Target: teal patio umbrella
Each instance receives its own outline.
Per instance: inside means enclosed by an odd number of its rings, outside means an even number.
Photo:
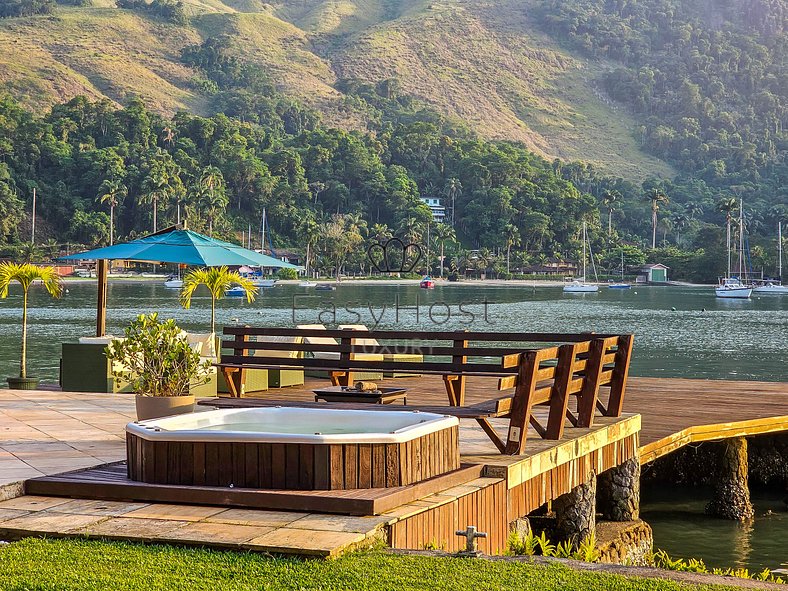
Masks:
[[[126,260],[140,262],[156,262],[182,264],[198,266],[250,266],[299,269],[296,265],[262,254],[235,244],[215,239],[177,226],[174,226],[153,234],[131,241],[62,257],[62,260],[98,260],[98,277],[97,336],[104,336],[106,324],[107,260]]]

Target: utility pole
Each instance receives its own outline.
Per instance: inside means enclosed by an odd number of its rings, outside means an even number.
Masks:
[[[31,244],[35,244],[35,235],[36,213],[36,200],[37,196],[36,192],[36,188],[34,186],[33,190],[32,203],[32,219],[31,240]]]

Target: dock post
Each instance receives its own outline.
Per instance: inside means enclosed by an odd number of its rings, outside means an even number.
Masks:
[[[618,522],[633,521],[639,519],[640,489],[640,477],[641,471],[639,458],[628,459],[623,463],[600,474],[597,480],[597,507],[605,520]]]
[[[576,547],[587,538],[595,533],[596,524],[595,520],[596,504],[596,476],[594,472],[590,472],[585,481],[566,494],[560,496],[551,503],[556,516],[556,524],[555,529],[557,541],[564,541],[569,540]]]
[[[737,437],[726,440],[724,449],[720,459],[720,465],[713,500],[706,506],[706,513],[731,520],[745,521],[754,517],[754,510],[751,503],[748,485],[748,446],[746,437]]]

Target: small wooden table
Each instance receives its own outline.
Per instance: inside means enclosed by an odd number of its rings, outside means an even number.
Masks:
[[[365,403],[378,404],[389,404],[398,400],[403,400],[403,405],[407,405],[407,396],[406,389],[402,388],[379,388],[378,391],[371,392],[367,391],[360,391],[344,386],[332,386],[324,388],[313,390],[315,397],[315,401],[323,400],[329,402]]]

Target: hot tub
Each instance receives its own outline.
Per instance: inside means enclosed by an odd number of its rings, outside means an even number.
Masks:
[[[208,411],[132,423],[126,426],[128,473],[130,479],[147,483],[268,489],[325,490],[394,487],[407,485],[459,469],[458,419],[454,417],[415,411],[379,411],[275,407]]]

